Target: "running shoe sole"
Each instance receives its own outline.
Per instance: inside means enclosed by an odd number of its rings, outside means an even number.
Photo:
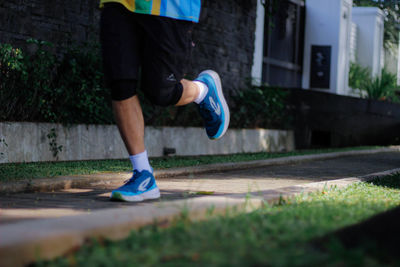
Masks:
[[[129,196],[130,195],[125,195],[120,192],[117,191],[112,193],[110,198],[113,200],[118,200],[130,202],[140,202],[146,200],[156,199],[160,198],[160,192],[158,187],[157,187],[153,189],[145,192],[141,194]]]

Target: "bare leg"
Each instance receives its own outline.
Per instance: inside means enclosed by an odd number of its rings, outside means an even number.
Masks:
[[[144,121],[142,111],[139,100],[137,96],[132,97],[121,101],[113,101],[113,108],[115,119],[119,129],[122,138],[128,151],[129,155],[135,155],[141,153],[145,151],[144,138]]]
[[[187,105],[187,104],[191,103],[196,99],[199,94],[199,90],[197,86],[194,82],[184,79],[183,80],[182,78],[181,83],[183,86],[183,91],[182,95],[180,99],[176,105],[177,106]]]
[[[134,96],[125,100],[112,102],[115,119],[120,132],[121,136],[128,151],[129,155],[135,155],[145,151],[144,138],[144,121],[141,106],[137,96]],[[199,93],[199,90],[196,84],[188,80],[183,79],[181,82],[183,86],[183,93],[176,106],[182,106],[193,102],[197,97]]]

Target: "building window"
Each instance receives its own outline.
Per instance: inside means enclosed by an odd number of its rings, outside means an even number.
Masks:
[[[304,1],[296,0],[271,0],[265,2],[264,38],[263,47],[262,74],[261,82],[274,86],[301,88],[302,78],[303,52],[304,48],[305,8]]]

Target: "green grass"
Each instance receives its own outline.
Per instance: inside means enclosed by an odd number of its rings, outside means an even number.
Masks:
[[[55,162],[26,163],[10,164],[0,164],[0,182],[4,182],[20,180],[24,179],[47,178],[58,176],[91,174],[105,172],[121,172],[128,171],[132,168],[128,159],[121,160],[107,160],[85,161]],[[213,156],[206,156],[184,157],[179,156],[162,158],[151,158],[151,164],[154,169],[161,169],[177,167],[194,166],[213,163],[234,162],[257,160],[291,156],[323,153],[343,151],[354,150],[372,149],[378,147],[356,147],[354,148],[326,149],[312,150],[307,150],[283,153],[258,153],[240,154]]]
[[[299,196],[274,204],[269,204],[262,208],[250,213],[232,212],[230,216],[215,216],[201,222],[192,222],[184,215],[168,228],[152,225],[132,232],[127,239],[115,242],[104,240],[90,241],[74,253],[50,262],[40,262],[37,266],[376,266],[400,264],[396,258],[380,258],[366,248],[344,249],[339,243],[332,241],[328,246],[328,250],[322,251],[311,246],[312,241],[342,227],[358,223],[376,214],[400,205],[400,174],[386,178],[378,183],[356,183],[344,189],[332,188],[319,192]]]

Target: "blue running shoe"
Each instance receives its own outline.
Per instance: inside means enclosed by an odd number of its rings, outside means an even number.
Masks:
[[[159,189],[156,184],[155,179],[152,173],[148,171],[144,170],[141,172],[134,170],[132,178],[126,181],[124,185],[113,191],[110,198],[114,200],[118,200],[134,202],[138,202],[149,199],[156,199],[160,198],[160,193]]]
[[[223,94],[221,82],[218,74],[214,71],[210,70],[207,70],[200,73],[198,77],[194,80],[204,83],[208,88],[208,92],[203,101],[199,105],[199,114],[203,117],[207,135],[211,139],[218,139],[222,137],[225,133],[229,125],[230,117],[229,109]]]

